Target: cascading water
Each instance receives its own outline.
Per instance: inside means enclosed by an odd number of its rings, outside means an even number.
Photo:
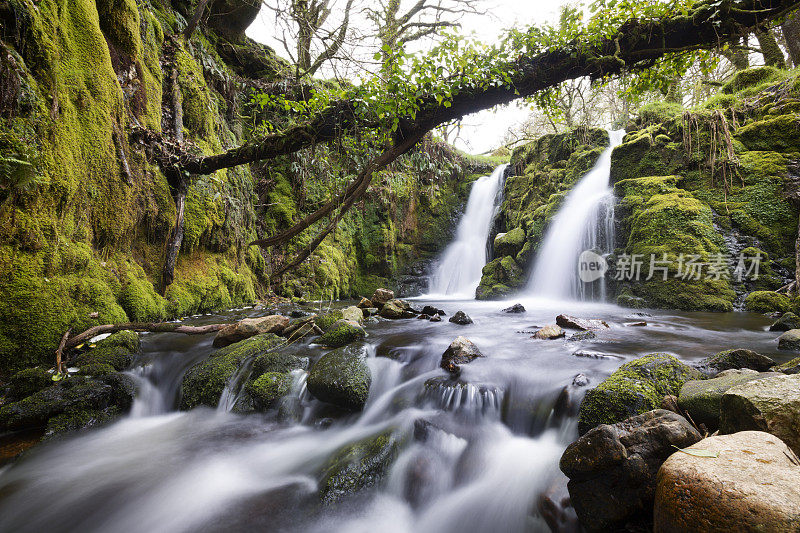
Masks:
[[[600,278],[596,285],[582,282],[578,276],[578,258],[583,251],[610,252],[613,246],[613,192],[610,184],[611,154],[614,148],[620,144],[625,134],[625,130],[609,131],[610,145],[601,154],[594,166],[570,191],[561,207],[551,222],[539,249],[528,285],[528,293],[533,296],[557,299],[605,299],[605,287],[604,278]]]
[[[455,240],[446,248],[429,282],[429,293],[433,295],[443,295],[469,298],[473,298],[477,287],[480,282],[483,267],[486,263],[488,256],[486,244],[493,219],[499,206],[499,192],[502,186],[506,163],[497,167],[490,176],[481,177],[473,184],[465,211],[459,223]]]

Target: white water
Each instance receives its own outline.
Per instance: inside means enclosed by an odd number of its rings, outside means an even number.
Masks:
[[[486,244],[492,222],[498,207],[498,194],[503,182],[503,176],[507,163],[497,167],[490,176],[481,177],[473,184],[465,211],[459,223],[455,239],[445,250],[434,272],[430,278],[429,294],[472,299],[480,282],[483,267],[488,259]]]
[[[560,299],[587,299],[594,294],[600,300],[604,299],[604,282],[600,279],[598,290],[593,292],[591,286],[580,281],[578,277],[578,256],[585,250],[593,250],[597,252],[609,252],[612,246],[613,230],[613,191],[610,185],[611,155],[613,148],[621,144],[625,130],[610,131],[610,145],[600,156],[594,167],[575,185],[550,223],[537,255],[528,286],[527,292],[532,296]]]

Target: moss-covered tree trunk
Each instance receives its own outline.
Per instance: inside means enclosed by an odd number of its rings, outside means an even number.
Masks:
[[[771,30],[763,30],[755,33],[758,40],[764,60],[766,65],[782,69],[786,68],[785,58],[781,49],[774,35]]]
[[[788,15],[782,25],[782,30],[789,54],[789,55],[794,67],[800,67],[800,11],[797,11],[792,14]]]

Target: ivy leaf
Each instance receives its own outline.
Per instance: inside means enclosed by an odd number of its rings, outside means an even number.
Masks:
[[[703,449],[684,449],[677,447],[679,446],[671,445],[679,451],[692,456],[700,457],[717,458],[720,453]]]

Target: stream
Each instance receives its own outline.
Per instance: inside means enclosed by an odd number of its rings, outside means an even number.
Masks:
[[[554,484],[564,485],[557,466],[561,452],[577,435],[574,411],[557,414],[552,410],[563,387],[569,388],[575,406],[586,389],[595,385],[625,361],[653,351],[668,351],[689,362],[725,349],[743,346],[786,361],[776,350],[775,334],[766,331],[770,319],[757,314],[648,312],[646,316],[613,305],[521,299],[528,311],[522,314],[501,313],[504,302],[424,301],[441,307],[450,315],[461,308],[475,320],[466,326],[410,319],[369,324],[366,348],[373,379],[365,411],[340,418],[329,419],[324,406],[304,392],[301,378],[295,390],[304,410],[301,422],[279,422],[274,414],[239,415],[207,408],[182,413],[175,410],[181,376],[187,367],[211,353],[211,336],[195,337],[164,333],[143,335],[143,351],[134,372],[141,383],[132,413],[114,424],[35,447],[19,461],[0,472],[0,531],[31,531],[234,531],[256,528],[271,531],[384,531],[388,532],[547,531],[545,523],[537,515],[537,497]],[[330,506],[319,504],[317,481],[326,461],[344,445],[384,431],[390,427],[407,437],[382,484]],[[606,320],[613,326],[592,341],[532,340],[529,332],[563,312]],[[427,379],[446,376],[438,366],[442,352],[458,334],[468,336],[487,356],[463,366],[461,380],[472,385],[462,389],[424,387]],[[232,320],[266,313],[251,309],[188,320],[195,324]],[[324,350],[305,341],[292,348],[316,360]],[[586,375],[589,386],[573,386],[577,374]],[[424,438],[414,437],[423,423],[428,429]],[[644,320],[648,326],[625,326],[627,322]]]

